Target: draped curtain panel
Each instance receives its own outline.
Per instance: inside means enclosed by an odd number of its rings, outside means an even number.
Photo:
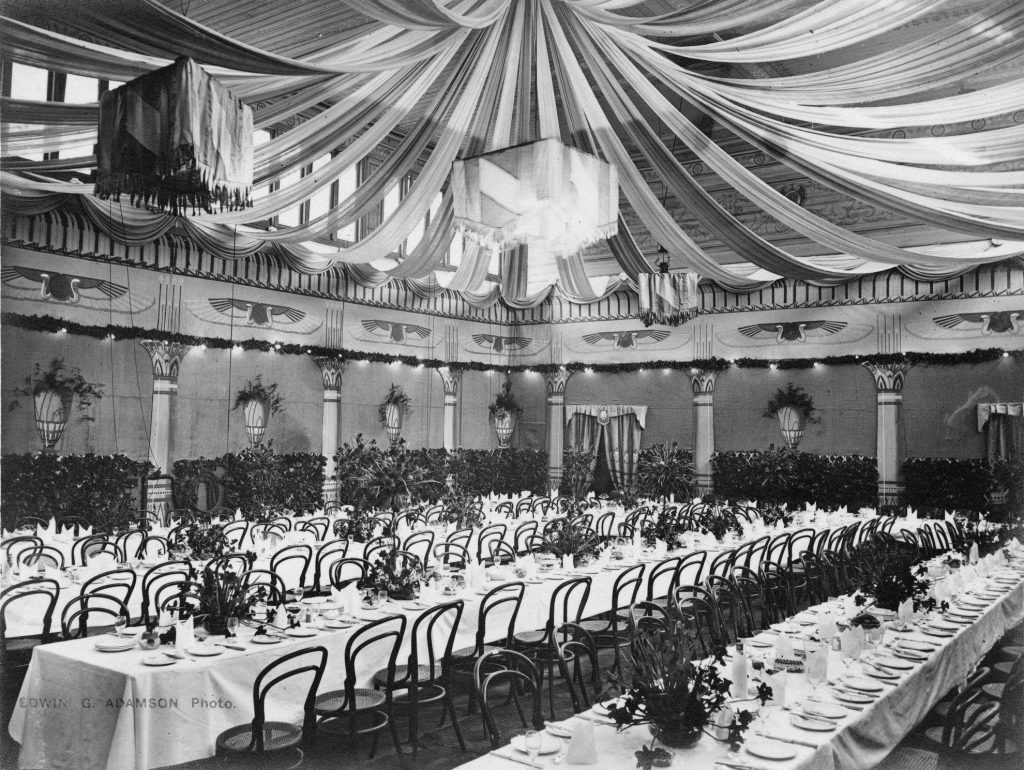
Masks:
[[[612,417],[604,427],[605,449],[609,469],[616,487],[621,490],[631,489],[639,456],[642,429],[635,414],[626,414],[618,417]]]
[[[1020,468],[1024,467],[1024,416],[1002,413],[992,413],[987,422],[987,453],[989,461],[1004,460]],[[1016,489],[1011,490],[1017,509],[1024,503],[1024,473],[1018,472]]]
[[[597,456],[601,434],[601,427],[598,423],[596,417],[582,414],[573,414],[570,419],[572,442],[572,448],[586,452],[590,455],[590,466],[589,473],[593,474],[597,461]]]

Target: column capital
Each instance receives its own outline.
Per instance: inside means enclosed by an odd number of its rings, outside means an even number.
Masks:
[[[139,344],[150,354],[155,386],[157,381],[168,381],[172,383],[176,383],[180,370],[182,360],[193,347],[188,344],[158,340],[142,339]]]
[[[690,379],[693,395],[695,396],[707,394],[713,394],[715,385],[717,372],[715,371],[696,369],[691,369],[686,372]]]
[[[340,390],[342,386],[342,376],[347,363],[346,359],[330,356],[314,356],[314,360],[321,372],[322,376],[322,381],[324,389]]]
[[[453,369],[446,367],[440,367],[437,371],[442,380],[444,396],[451,398],[458,398],[461,390],[463,371],[462,369]]]
[[[564,396],[567,384],[573,373],[572,371],[561,367],[559,370],[545,374],[546,392],[548,397],[557,396]]]
[[[901,394],[905,383],[906,376],[912,365],[909,361],[903,361],[891,363],[881,363],[865,362],[861,364],[870,372],[873,378],[877,394],[888,393]]]

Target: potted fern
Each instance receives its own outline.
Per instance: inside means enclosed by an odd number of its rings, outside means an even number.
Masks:
[[[278,387],[276,383],[266,385],[262,384],[262,375],[257,375],[254,380],[247,381],[245,387],[238,391],[233,409],[242,408],[250,446],[256,446],[262,441],[268,425],[270,416],[283,410],[283,397],[277,393]]]
[[[379,406],[378,411],[379,420],[383,426],[392,446],[396,446],[400,438],[404,417],[411,415],[412,411],[409,397],[400,386],[392,383],[386,396]]]
[[[511,389],[511,380],[507,378],[496,396],[495,400],[489,407],[490,417],[494,420],[499,449],[508,449],[511,436],[514,430],[517,418],[523,411],[516,401]]]
[[[78,397],[80,411],[87,409],[93,401],[102,398],[103,393],[101,384],[86,381],[77,367],[67,368],[62,358],[54,358],[45,370],[37,363],[32,374],[25,378],[23,386],[14,391],[17,396],[32,397],[36,430],[46,449],[52,449],[60,439],[65,428],[74,398]],[[13,410],[21,404],[16,397],[8,409]]]
[[[804,434],[806,422],[818,422],[813,416],[815,409],[811,396],[802,388],[790,382],[785,389],[779,388],[769,402],[764,417],[777,417],[784,438],[789,448],[795,450],[798,446]]]

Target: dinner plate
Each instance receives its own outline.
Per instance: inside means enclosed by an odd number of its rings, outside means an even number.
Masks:
[[[540,579],[529,579],[525,581],[525,582],[529,584],[540,584],[544,582],[544,580]]]
[[[561,749],[562,745],[561,741],[552,735],[540,732],[541,746],[537,754],[544,755],[556,753]],[[517,735],[512,737],[511,744],[512,748],[523,753],[528,753],[525,744],[525,737],[521,735]]]
[[[812,731],[819,731],[823,732],[835,730],[837,725],[825,720],[807,719],[797,714],[792,714],[790,720],[791,724],[796,728]]]
[[[802,612],[792,617],[792,620],[803,625],[807,625],[816,624],[819,620],[817,616],[808,612]]]
[[[970,611],[977,610],[985,610],[990,604],[990,602],[979,599],[962,598],[957,601],[958,606]]]
[[[924,652],[931,652],[936,650],[939,645],[930,641],[913,639],[904,639],[899,641],[898,646],[906,650],[912,650]]]
[[[316,636],[319,632],[315,629],[307,627],[301,627],[297,628],[286,629],[285,634],[292,637],[305,638]]]
[[[188,648],[186,651],[191,654],[200,657],[210,657],[222,654],[224,650],[222,648],[210,645],[196,645]]]
[[[922,634],[935,637],[944,638],[954,637],[955,633],[951,630],[939,629],[930,626],[926,626],[921,629]]]
[[[803,704],[803,710],[810,715],[819,716],[834,719],[839,719],[844,717],[848,714],[848,710],[841,705],[827,702],[810,701]]]
[[[955,623],[939,618],[937,618],[930,621],[927,627],[932,629],[952,631],[959,631],[962,625]]]
[[[899,680],[900,676],[899,672],[890,672],[873,667],[869,665],[864,672],[866,676],[875,679],[886,682],[893,683]]]
[[[843,680],[844,686],[857,691],[872,693],[882,692],[882,686],[875,681],[864,677],[858,677],[854,676]]]
[[[776,631],[795,634],[801,630],[798,625],[791,623],[777,623],[769,625],[771,629]]]
[[[107,652],[117,652],[129,650],[135,648],[136,644],[133,639],[123,640],[117,641],[100,639],[95,642],[95,647],[98,651]]]
[[[887,655],[876,655],[873,660],[880,665],[897,670],[909,670],[915,667],[907,662]]]
[[[927,660],[927,655],[917,651],[897,648],[892,648],[892,655],[902,659],[919,662]]]
[[[563,722],[548,723],[546,726],[546,730],[553,735],[559,738],[571,738],[574,727],[575,726],[570,724],[577,720],[570,719]]]
[[[747,752],[757,757],[775,760],[785,760],[790,759],[796,756],[796,750],[791,744],[759,738],[747,740],[745,747]]]
[[[178,660],[164,655],[151,655],[142,659],[141,663],[146,666],[161,667],[175,664]]]
[[[912,625],[904,622],[898,621],[894,621],[890,623],[889,628],[894,631],[899,632],[906,632],[912,630]]]
[[[751,646],[761,648],[769,648],[774,647],[774,639],[755,637],[750,640]]]
[[[865,694],[837,691],[832,694],[838,700],[853,705],[857,705],[868,704],[874,702],[874,698]]]
[[[260,635],[254,635],[251,639],[252,643],[263,644],[275,644],[281,641],[279,637],[264,634]]]

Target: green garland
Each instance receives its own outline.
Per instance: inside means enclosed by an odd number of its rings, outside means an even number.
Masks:
[[[661,360],[638,363],[617,363],[611,364],[576,362],[499,366],[474,361],[448,362],[438,359],[424,359],[413,356],[357,351],[341,348],[289,343],[276,343],[264,340],[231,340],[214,337],[199,337],[158,330],[116,325],[90,326],[50,316],[40,316],[6,312],[0,315],[3,324],[31,331],[74,334],[99,339],[150,339],[218,349],[240,348],[249,351],[274,352],[291,355],[335,356],[347,360],[387,363],[399,362],[414,367],[447,368],[461,370],[551,373],[558,370],[608,372],[612,373],[640,371],[651,369],[694,370],[719,373],[732,367],[747,368],[807,369],[817,364],[831,365],[876,363],[883,364],[906,362],[913,364],[953,365],[994,361],[1008,354],[1018,361],[1024,361],[1024,350],[1005,351],[999,348],[978,349],[962,353],[917,353],[832,356],[814,359],[781,359],[775,360],[742,358],[731,361],[720,358],[674,361]]]

